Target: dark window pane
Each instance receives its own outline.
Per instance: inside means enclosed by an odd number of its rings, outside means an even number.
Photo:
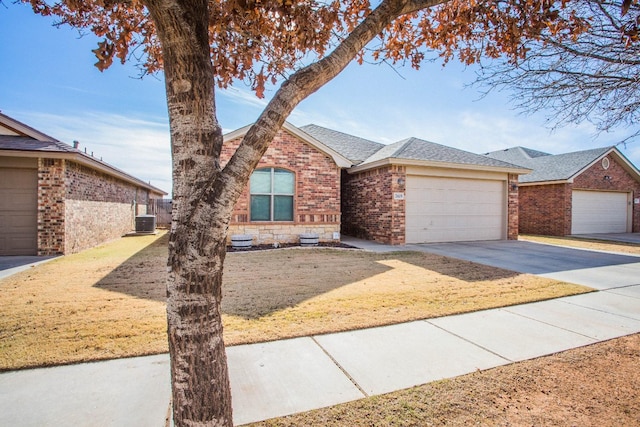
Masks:
[[[293,221],[293,196],[274,196],[274,221]]]
[[[251,221],[270,221],[270,196],[265,196],[251,195]]]

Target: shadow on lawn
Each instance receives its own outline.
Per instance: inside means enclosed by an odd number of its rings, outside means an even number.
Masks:
[[[415,252],[380,254],[357,251],[345,251],[326,249],[274,250],[237,254],[228,254],[225,263],[222,309],[223,314],[238,316],[248,319],[259,318],[274,312],[298,305],[302,302],[350,284],[364,281],[389,271],[393,268],[377,261],[398,259],[413,266],[434,272],[468,282],[475,282],[513,277],[518,273],[427,253]],[[97,288],[129,295],[133,297],[166,302],[166,271],[168,236],[164,236],[135,254],[112,271],[95,285]]]
[[[166,301],[166,273],[168,238],[168,233],[136,253],[114,269],[106,276],[94,285],[97,288],[129,295],[134,297],[162,302]],[[127,238],[136,239],[136,236]]]
[[[392,269],[370,259],[366,269],[349,269],[349,257],[345,258],[344,252],[327,249],[304,249],[302,250],[275,250],[236,254],[227,254],[223,282],[223,294],[222,313],[249,318],[258,318],[275,311],[294,306],[306,300],[354,282],[360,281]],[[138,252],[114,269],[94,286],[98,288],[139,298],[162,302],[166,302],[167,254],[168,236],[164,236]]]

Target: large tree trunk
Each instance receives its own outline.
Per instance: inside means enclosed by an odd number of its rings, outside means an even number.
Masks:
[[[255,167],[283,122],[299,102],[337,75],[367,43],[397,16],[439,3],[444,0],[385,0],[332,53],[322,60],[297,72],[280,88],[222,172],[218,162],[224,139],[215,115],[214,80],[208,37],[208,0],[145,0],[161,43],[170,123],[173,172],[173,207],[169,251],[169,277],[167,287],[167,311],[172,383],[173,417],[176,426],[233,426],[229,380],[223,340],[220,309],[223,265],[226,246],[226,236],[233,207]]]
[[[176,426],[232,426],[231,400],[226,357],[222,336],[222,326],[220,310],[222,275],[227,230],[235,196],[243,187],[229,194],[226,189],[230,184],[221,181],[218,160],[223,140],[221,129],[215,115],[213,71],[209,53],[207,0],[190,1],[170,0],[148,0],[147,6],[155,23],[162,45],[168,107],[170,123],[173,172],[173,214],[169,247],[169,277],[167,287],[167,311],[174,421]]]

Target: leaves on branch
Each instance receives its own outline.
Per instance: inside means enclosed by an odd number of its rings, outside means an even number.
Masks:
[[[342,41],[372,12],[371,0],[208,0],[211,59],[217,84],[224,88],[236,81],[244,81],[253,88],[258,96],[264,96],[267,82],[276,82],[307,63],[322,57]],[[526,42],[551,34],[572,37],[586,30],[590,24],[570,12],[567,0],[495,0],[490,2],[478,0],[450,0],[437,7],[431,5],[438,3],[426,0],[382,0],[377,6],[393,3],[410,5],[424,3],[419,11],[398,18],[379,34],[378,41],[356,55],[356,60],[361,63],[368,60],[407,63],[417,69],[425,59],[427,52],[438,52],[446,62],[455,57],[467,64],[478,62],[482,57],[497,58],[506,55],[514,65],[527,57]],[[51,4],[45,0],[21,0],[30,3],[37,13],[60,17],[63,22],[79,28],[88,29],[103,39],[95,52],[98,59],[97,67],[103,70],[117,57],[122,62],[129,60],[132,51],[142,52],[143,67],[150,73],[163,67],[161,52],[155,29],[142,0],[117,1],[113,0],[65,0]],[[633,43],[638,37],[637,26],[626,31],[625,36]]]
[[[98,60],[95,65],[100,71],[103,71],[111,65],[113,61],[114,49],[114,44],[106,40],[104,40],[98,43],[98,47],[92,51],[95,55]]]

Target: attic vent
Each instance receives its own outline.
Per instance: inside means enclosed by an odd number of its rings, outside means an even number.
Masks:
[[[140,215],[135,217],[135,229],[136,233],[154,233],[156,228],[156,215]]]
[[[606,170],[609,168],[610,164],[610,162],[608,158],[606,157],[602,159],[601,164],[603,169]]]

